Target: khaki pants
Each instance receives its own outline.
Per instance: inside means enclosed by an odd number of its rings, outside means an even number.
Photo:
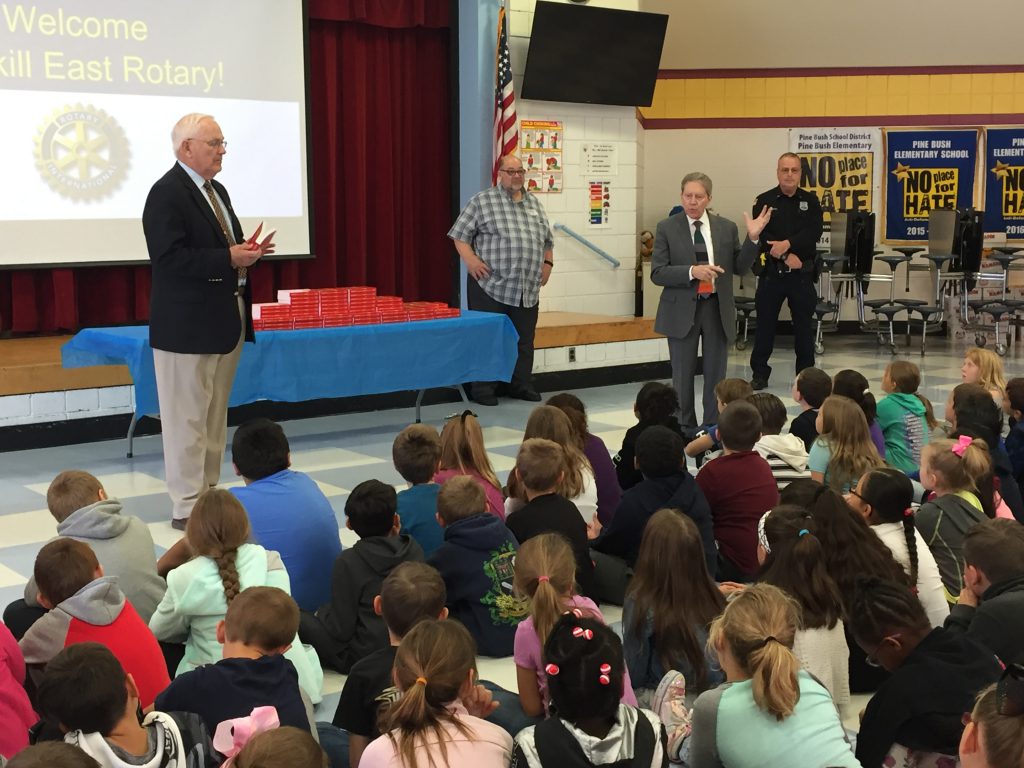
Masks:
[[[185,354],[153,349],[160,413],[166,480],[173,507],[173,518],[187,519],[199,494],[218,484],[226,444],[228,402],[245,335],[244,300],[239,296],[239,310],[242,317],[242,330],[237,346],[228,354]]]

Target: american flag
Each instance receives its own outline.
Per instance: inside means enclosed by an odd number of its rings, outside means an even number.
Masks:
[[[493,131],[493,153],[492,184],[496,183],[502,157],[515,152],[518,146],[518,127],[515,106],[515,100],[508,42],[506,14],[504,3],[499,11],[496,53],[496,74]]]

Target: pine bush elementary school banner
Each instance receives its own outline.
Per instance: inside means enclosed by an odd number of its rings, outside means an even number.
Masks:
[[[824,213],[823,245],[828,243],[832,214],[861,210],[872,211],[878,194],[878,181],[875,174],[876,158],[881,148],[881,130],[877,128],[795,128],[789,130],[789,149],[800,157],[802,169],[801,186],[817,194]]]
[[[985,139],[985,212],[984,223],[986,232],[1005,232],[1008,240],[1024,240],[1024,127],[987,129]]]
[[[886,162],[884,190],[885,194],[884,242],[897,244],[926,241],[928,236],[928,216],[931,209],[976,207],[978,198],[976,186],[979,151],[980,129],[974,128],[949,130],[884,130]]]

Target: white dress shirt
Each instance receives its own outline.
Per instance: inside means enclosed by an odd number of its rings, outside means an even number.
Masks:
[[[715,265],[714,254],[714,250],[711,235],[709,217],[706,209],[699,219],[694,219],[687,216],[688,227],[692,243],[695,230],[694,221],[701,221],[701,232],[707,248],[708,264]],[[693,280],[693,267],[691,266],[689,270],[689,274],[690,280]]]

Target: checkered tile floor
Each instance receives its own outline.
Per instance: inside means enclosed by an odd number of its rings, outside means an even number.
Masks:
[[[125,511],[146,521],[161,552],[180,537],[169,525],[171,506],[165,491],[160,437],[136,437],[133,459],[125,459],[125,443],[120,440],[56,448],[0,454],[0,606],[20,596],[39,547],[53,535],[55,526],[44,505],[47,485],[59,471],[71,468],[87,470],[98,476],[109,494],[124,501]],[[343,506],[350,488],[364,479],[375,478],[405,487],[390,458],[393,437],[412,420],[412,410],[391,410],[289,422],[284,425],[292,447],[292,467],[313,476],[330,499],[338,516],[343,544],[351,545],[354,535],[343,526]],[[576,393],[586,404],[591,428],[615,452],[627,428],[636,422],[631,409],[638,384],[582,389]],[[473,405],[485,427],[485,440],[496,471],[503,480],[510,469],[532,404],[504,399],[496,409]],[[891,357],[886,348],[877,347],[873,336],[826,338],[826,351],[817,364],[831,374],[848,367],[858,369],[868,378],[877,396],[881,396],[880,379]],[[924,394],[933,400],[939,417],[949,391],[959,382],[963,348],[941,339],[930,341],[928,356],[921,358],[916,348],[900,351],[923,368]],[[794,358],[791,350],[779,349],[773,357],[774,372],[770,388],[790,405],[791,417],[799,410],[790,397]],[[515,690],[515,670],[508,662],[482,659],[480,674]],[[749,378],[748,352],[732,352],[728,375]],[[455,406],[450,404],[423,408],[423,419],[440,427]],[[1010,376],[1024,371],[1018,349],[1011,349],[1005,361]],[[221,475],[225,486],[237,483],[228,456]],[[328,675],[327,693],[339,691],[341,678]],[[619,609],[609,608],[607,620],[618,620]],[[327,698],[321,708],[333,710],[334,697]],[[698,414],[702,381],[697,384]],[[790,338],[782,337],[780,347],[791,343]]]

